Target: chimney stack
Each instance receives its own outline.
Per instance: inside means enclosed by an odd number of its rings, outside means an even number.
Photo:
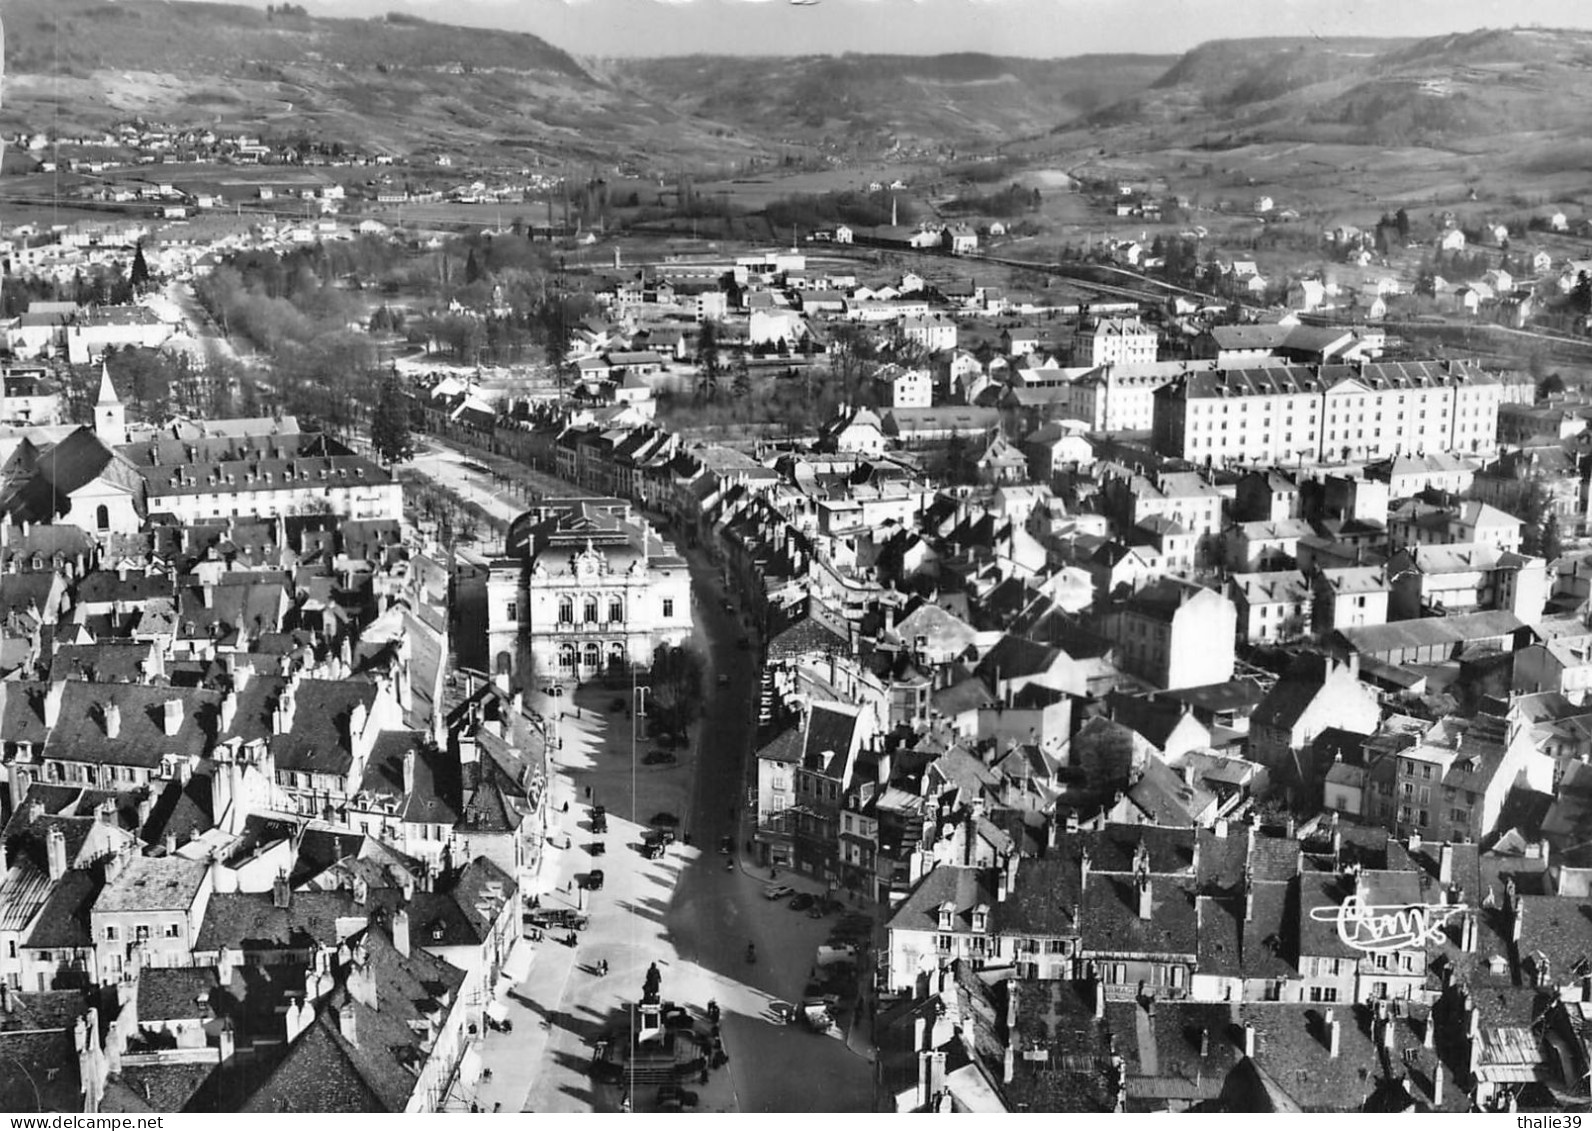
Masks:
[[[391,928],[394,947],[401,955],[407,958],[410,954],[410,919],[406,909],[401,908],[393,913]]]
[[[51,682],[44,699],[44,721],[47,728],[54,728],[58,723],[66,686],[66,680],[56,680]]]
[[[1103,1019],[1105,1015],[1106,997],[1103,981],[1097,973],[1094,980],[1095,1014],[1096,1019]]]
[[[411,750],[404,754],[402,765],[403,791],[406,796],[413,794],[415,787],[416,753]]]
[[[294,1001],[289,1002],[285,1016],[287,1044],[291,1044],[309,1025],[314,1019],[313,1009],[306,998],[299,997]]]
[[[353,1001],[343,1004],[339,1012],[339,1029],[344,1039],[351,1045],[357,1048],[358,1044],[356,1014]]]
[[[943,1089],[944,1072],[946,1055],[943,1051],[919,1051],[919,1108],[929,1108]]]
[[[291,904],[291,890],[286,872],[280,872],[273,883],[273,906],[279,909],[288,909]]]
[[[1435,1109],[1443,1104],[1444,1092],[1444,1081],[1442,1063],[1438,1060],[1432,1067],[1432,1105]]]
[[[1245,1057],[1251,1058],[1255,1057],[1257,1046],[1257,1031],[1253,1025],[1245,1024],[1243,1028],[1243,1051]]]
[[[206,609],[214,609],[214,587],[211,583],[206,583],[201,586],[203,605]]]
[[[181,729],[184,719],[184,701],[180,698],[173,698],[163,703],[163,729],[166,737],[175,737]]]
[[[273,713],[273,734],[281,735],[290,733],[293,726],[295,710],[295,699],[291,684],[283,690]]]
[[[1511,940],[1518,944],[1521,939],[1524,911],[1523,902],[1518,895],[1514,898],[1511,910]]]
[[[220,732],[224,735],[231,731],[235,720],[238,707],[238,693],[234,690],[228,690],[221,701],[220,708]]]
[[[1341,1022],[1334,1018],[1329,1020],[1327,1026],[1328,1048],[1329,1058],[1334,1059],[1338,1058],[1341,1052]]]
[[[1452,843],[1444,842],[1440,849],[1439,860],[1439,870],[1438,879],[1441,884],[1448,885],[1453,882],[1453,863],[1454,849]]]
[[[64,834],[60,828],[52,826],[46,834],[46,849],[48,876],[52,883],[60,881],[67,871],[67,854]]]
[[[1148,874],[1142,874],[1136,879],[1138,902],[1138,914],[1140,919],[1147,921],[1151,919],[1153,914],[1152,885]]]
[[[111,739],[118,739],[120,732],[120,723],[121,723],[119,706],[112,701],[103,706],[104,723],[106,736]]]

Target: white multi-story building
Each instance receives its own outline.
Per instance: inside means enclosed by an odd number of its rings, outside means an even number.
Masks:
[[[1189,374],[1155,393],[1154,438],[1158,452],[1196,462],[1251,462],[1273,464],[1380,458],[1397,454],[1436,451],[1489,453],[1496,449],[1496,423],[1504,386],[1472,363],[1425,361],[1227,369]]]
[[[955,320],[939,315],[923,317],[910,317],[903,320],[901,331],[904,338],[920,345],[928,352],[956,349],[958,330]]]
[[[201,437],[190,440],[163,439],[119,446],[116,453],[142,477],[147,513],[170,513],[183,525],[228,518],[259,518],[326,513],[353,520],[401,520],[402,488],[389,472],[330,438],[316,433],[284,433],[267,435]]]
[[[1099,366],[1108,364],[1133,365],[1157,361],[1158,333],[1136,318],[1100,318],[1078,330],[1074,336],[1073,359],[1075,365]]]
[[[1095,432],[1150,432],[1153,426],[1156,391],[1187,371],[1187,363],[1157,363],[1152,361],[1133,363],[1107,363],[1079,378],[1068,387],[1067,417],[1086,422]]]
[[[494,675],[519,673],[523,643],[538,674],[572,680],[592,678],[637,666],[648,667],[659,644],[681,645],[691,636],[693,620],[689,574],[685,560],[622,500],[608,497],[544,500],[510,525],[506,557],[491,562],[488,578],[488,635]]]

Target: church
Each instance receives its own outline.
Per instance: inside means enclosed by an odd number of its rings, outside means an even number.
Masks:
[[[25,436],[5,460],[5,484],[0,489],[0,516],[14,524],[39,523],[77,526],[104,542],[112,535],[138,532],[147,512],[144,480],[133,465],[115,449],[128,442],[125,409],[115,391],[108,372],[104,367],[96,403],[93,429],[78,427],[53,443],[40,446]]]

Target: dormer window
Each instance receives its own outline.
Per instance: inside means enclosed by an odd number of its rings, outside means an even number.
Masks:
[[[940,930],[951,930],[954,926],[955,905],[948,902],[938,907],[938,926]]]
[[[984,933],[987,929],[989,909],[987,905],[980,904],[972,910],[972,927],[975,932]]]

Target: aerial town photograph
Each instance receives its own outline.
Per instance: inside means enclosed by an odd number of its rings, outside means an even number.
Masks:
[[[0,1109],[20,1126],[158,1128],[165,1116],[229,1113],[1500,1113],[1511,1127],[1574,1128],[1592,1103],[1592,8],[1567,0],[1323,5],[1207,0],[0,0]]]

